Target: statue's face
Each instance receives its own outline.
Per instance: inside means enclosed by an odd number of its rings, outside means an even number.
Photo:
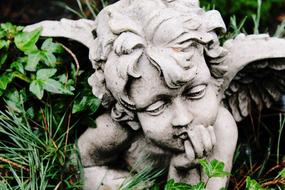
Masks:
[[[196,77],[182,85],[178,88],[172,89],[167,86],[163,77],[159,75],[158,70],[152,65],[146,61],[139,64],[139,69],[141,74],[141,78],[134,80],[131,85],[129,95],[136,105],[138,111],[137,116],[146,137],[159,146],[174,151],[184,151],[185,149],[183,143],[187,138],[186,131],[193,127],[200,125],[207,127],[214,124],[218,110],[218,103],[214,86],[211,82],[211,78],[209,70],[202,54],[195,54],[191,60],[197,65]]]

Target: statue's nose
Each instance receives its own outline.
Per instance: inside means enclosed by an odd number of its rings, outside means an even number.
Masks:
[[[187,104],[180,98],[178,98],[173,101],[173,109],[172,126],[175,127],[185,127],[191,123],[193,119],[193,115],[191,113],[187,108]]]

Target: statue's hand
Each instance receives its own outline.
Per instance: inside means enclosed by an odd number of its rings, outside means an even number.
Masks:
[[[197,169],[198,164],[198,160],[196,158],[195,160],[195,155],[194,150],[189,140],[185,140],[184,143],[185,148],[185,152],[179,154],[175,154],[172,158],[170,162],[168,173],[168,179],[173,179],[176,181],[185,182],[191,184],[195,184],[200,180],[200,176],[198,168]]]
[[[184,148],[185,152],[178,154],[174,155],[172,158],[171,163],[175,168],[180,169],[186,169],[191,168],[196,166],[198,162],[198,159],[205,157],[210,154],[213,149],[213,148],[216,143],[216,137],[213,126],[204,127],[203,125],[196,125],[198,126],[194,126],[187,129],[187,133],[188,137],[184,142]]]
[[[195,155],[194,150],[189,140],[185,140],[184,142],[185,152],[178,154],[174,155],[171,160],[170,165],[179,170],[181,170],[188,169],[193,167],[197,164],[197,160],[195,159]]]
[[[213,126],[210,126],[206,127],[202,125],[199,125],[191,127],[187,130],[187,132],[189,139],[184,142],[190,141],[191,144],[195,153],[195,158],[197,159],[202,158],[210,154],[213,148],[216,143],[216,137]],[[185,151],[187,155],[187,146],[185,146]]]

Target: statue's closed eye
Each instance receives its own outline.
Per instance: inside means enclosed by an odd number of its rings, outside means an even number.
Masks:
[[[182,95],[188,99],[192,100],[196,100],[202,98],[205,94],[207,85],[205,84],[200,84],[202,85],[198,85],[186,90]],[[159,100],[148,106],[144,111],[152,115],[158,115],[164,111],[164,110],[167,106],[169,102],[168,101],[160,100]]]
[[[184,96],[188,99],[190,99],[194,100],[202,98],[205,94],[207,85],[205,84],[200,84],[202,85],[198,85],[189,89],[184,92]]]
[[[152,115],[157,115],[161,113],[165,108],[167,104],[167,102],[161,100],[159,101],[158,101],[148,106],[145,111]]]

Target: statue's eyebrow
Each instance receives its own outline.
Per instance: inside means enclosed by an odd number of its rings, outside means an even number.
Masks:
[[[171,46],[172,45],[174,45],[186,43],[190,41],[200,43],[198,44],[204,45],[208,43],[209,43],[209,39],[207,38],[203,39],[205,38],[201,37],[201,35],[198,35],[200,34],[196,32],[184,32],[182,33],[178,36],[167,43],[167,44]]]
[[[203,78],[196,77],[190,82],[192,83],[187,83],[183,89],[182,94],[182,95],[186,93],[193,88],[200,85],[208,85],[208,84],[210,81],[210,79],[207,79],[203,77]]]

